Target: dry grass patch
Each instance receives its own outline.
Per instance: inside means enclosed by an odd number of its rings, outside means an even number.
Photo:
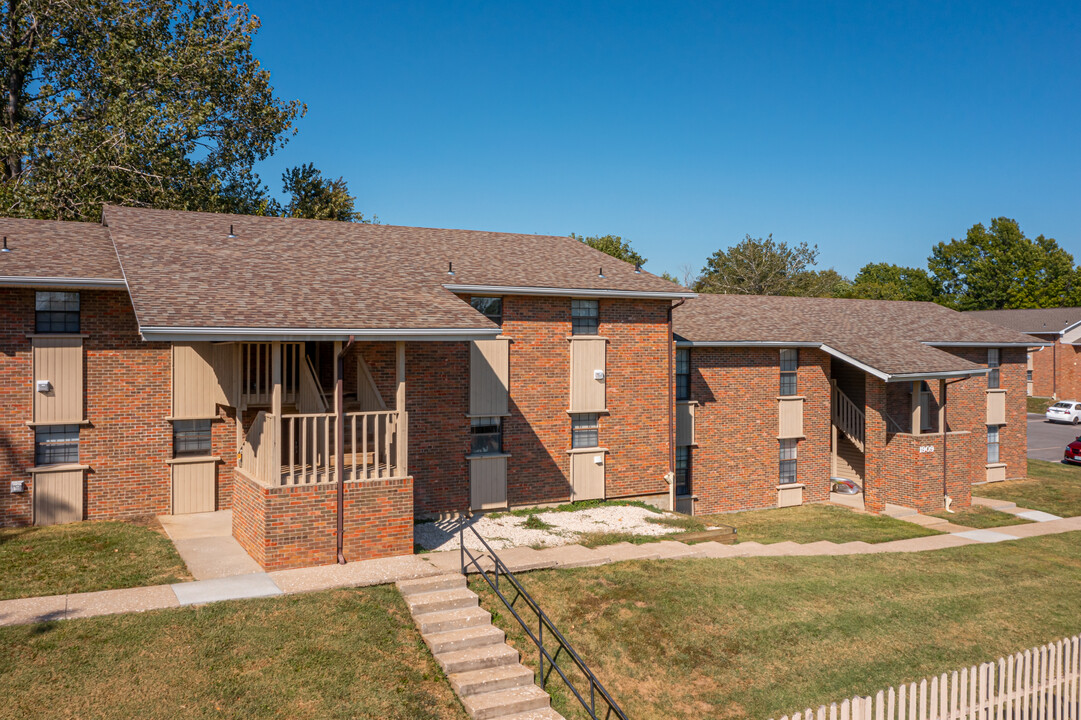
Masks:
[[[0,599],[52,595],[161,584],[190,580],[191,576],[181,558],[155,518],[151,517],[138,521],[94,521],[44,527],[0,528]]]
[[[1081,467],[1055,462],[1028,460],[1028,476],[1027,480],[1009,481],[980,486],[973,489],[973,494],[982,497],[1010,501],[1023,508],[1043,511],[1063,517],[1081,516]]]
[[[736,528],[738,541],[742,542],[753,541],[765,544],[785,541],[807,543],[825,540],[840,543],[859,541],[875,543],[939,534],[935,531],[910,523],[883,516],[875,516],[831,505],[816,504],[794,507],[701,516],[696,518],[708,525],[728,525]]]
[[[632,718],[768,718],[946,671],[1079,632],[1081,625],[1076,609],[1081,599],[1081,532],[917,554],[626,562],[595,568],[529,573],[522,580]],[[482,602],[535,670],[537,653],[499,602],[474,579],[471,585],[482,593]],[[569,718],[583,718],[556,681],[553,685],[556,709]]]
[[[1022,524],[1030,522],[1009,513],[998,511],[985,506],[974,505],[967,508],[958,509],[953,514],[942,511],[931,513],[932,516],[944,519],[954,524],[967,527],[981,529]]]
[[[392,586],[265,599],[228,602],[198,607],[0,629],[0,674],[4,679],[4,702],[0,704],[0,718],[38,717],[132,719],[213,718],[366,718],[466,720],[463,709],[418,635],[402,599]]]

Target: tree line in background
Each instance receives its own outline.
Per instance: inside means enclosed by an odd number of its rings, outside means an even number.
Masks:
[[[1075,265],[1073,256],[1050,237],[1027,238],[1015,220],[1003,217],[992,220],[989,227],[977,223],[969,229],[965,237],[934,245],[926,269],[882,263],[868,263],[850,280],[831,269],[815,269],[820,251],[804,242],[794,245],[772,239],[747,236],[742,242],[713,253],[699,273],[685,267],[681,279],[665,273],[666,278],[702,293],[715,293],[855,298],[936,302],[958,310],[1064,307],[1081,305],[1081,268]],[[587,237],[571,236],[621,259],[641,264],[646,261],[618,236]]]

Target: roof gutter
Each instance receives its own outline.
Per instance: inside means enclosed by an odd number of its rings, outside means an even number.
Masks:
[[[311,328],[171,327],[151,326],[139,328],[141,335],[146,341],[188,342],[204,340],[219,341],[233,340],[238,341],[306,341],[329,340],[348,341],[350,337],[366,342],[403,340],[418,341],[470,341],[496,338],[502,332],[498,327],[469,329],[459,328],[423,328],[351,329]]]
[[[33,277],[0,276],[0,287],[46,287],[88,289],[126,289],[126,282],[122,279],[94,278]]]
[[[451,292],[480,293],[498,295],[530,295],[584,297],[608,297],[668,300],[694,298],[697,294],[689,291],[679,292],[661,292],[653,291],[611,290],[591,288],[565,288],[483,285],[453,284],[443,284],[443,288]]]
[[[860,361],[824,343],[803,341],[799,342],[767,341],[708,342],[696,342],[681,340],[676,343],[677,347],[721,347],[740,348],[744,347],[793,348],[810,348],[819,349],[831,356],[844,361],[885,382],[909,382],[914,380],[935,379],[954,377],[964,377],[987,374],[989,370],[984,368],[924,373],[887,373]]]
[[[927,341],[922,341],[922,344],[932,347],[980,347],[991,348],[1018,347],[1022,348],[1042,346],[1050,346],[1055,343],[1035,340],[1031,342],[993,342],[951,341],[947,342]]]

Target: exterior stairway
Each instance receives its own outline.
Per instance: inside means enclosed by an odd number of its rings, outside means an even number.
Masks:
[[[480,608],[478,596],[467,588],[465,577],[458,572],[396,583],[425,642],[447,677],[469,715],[476,720],[563,720],[562,716],[550,708],[550,695],[535,685],[533,671],[521,664],[518,651],[506,644],[504,632],[492,625],[490,613]]]

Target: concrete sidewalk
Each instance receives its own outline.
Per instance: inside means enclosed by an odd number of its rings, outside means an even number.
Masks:
[[[460,570],[458,550],[271,572],[256,572],[168,585],[0,601],[0,626],[24,624],[150,610],[236,599],[274,596],[347,587],[363,587],[446,574]],[[1055,519],[984,530],[972,530],[873,544],[859,541],[837,544],[825,540],[806,544],[787,542],[764,544],[747,542],[731,545],[708,542],[691,545],[672,540],[640,544],[621,543],[589,549],[577,544],[543,549],[514,548],[499,552],[499,557],[514,573],[539,569],[589,567],[624,561],[699,558],[818,556],[922,552],[974,544],[1002,542],[1043,535],[1081,531],[1081,516]],[[482,563],[489,570],[492,562],[486,557]]]

